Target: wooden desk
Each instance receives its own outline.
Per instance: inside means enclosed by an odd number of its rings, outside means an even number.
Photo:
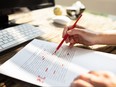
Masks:
[[[22,19],[18,19],[18,16],[16,15],[11,15],[10,17],[11,19],[16,18],[17,18],[17,23],[26,22],[28,21],[25,21],[29,19],[27,19],[23,20],[23,18],[26,17],[32,19],[32,20],[27,23],[31,24],[40,26],[39,27],[38,29],[41,29],[45,34],[40,37],[37,38],[40,39],[41,39],[54,42],[59,43],[62,39],[62,35],[63,27],[65,26],[58,25],[54,23],[53,23],[52,19],[55,15],[53,13],[53,8],[48,8],[40,10],[35,10],[35,11],[23,14],[24,16],[24,17],[22,16]],[[111,19],[104,17],[96,15],[95,15],[85,12],[82,17],[80,21],[79,22],[80,25],[87,27],[91,29],[94,29],[96,31],[103,31],[109,29],[116,29],[116,21],[112,21]],[[0,82],[5,82],[6,86],[9,87],[22,87],[23,84],[23,87],[37,87],[35,86],[30,85],[32,84],[28,84],[24,82],[7,77],[0,75]],[[25,43],[14,48],[4,52],[0,54],[0,64],[4,63],[6,61],[13,56],[27,44],[29,42]],[[88,47],[78,45],[78,46],[89,49],[96,50],[100,51],[105,52],[116,54],[116,46],[97,45],[92,46]],[[2,86],[0,86],[0,87],[4,87]],[[21,13],[20,16],[21,18]],[[72,23],[74,22],[73,20]]]

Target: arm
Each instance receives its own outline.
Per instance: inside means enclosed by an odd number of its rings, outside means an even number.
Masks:
[[[104,32],[98,32],[92,31],[88,29],[83,28],[85,27],[78,26],[77,27],[71,30],[68,30],[68,27],[65,28],[63,32],[63,37],[67,32],[69,35],[69,36],[67,40],[66,39],[66,43],[70,43],[70,45],[75,45],[73,44],[78,43],[86,45],[92,45],[99,44],[112,45],[116,45],[116,39],[115,41],[116,35],[116,30]]]
[[[100,38],[97,43],[97,44],[101,44],[112,45],[116,45],[116,30],[112,30],[110,31],[109,29],[109,31],[101,33],[100,33],[98,37]]]

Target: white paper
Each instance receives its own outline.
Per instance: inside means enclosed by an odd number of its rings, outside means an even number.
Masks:
[[[58,44],[47,42],[35,39],[20,51],[17,54],[2,65],[0,67],[0,72],[3,74],[28,82],[36,85],[43,86],[69,86],[73,79],[80,74],[88,72],[90,70],[107,70],[116,73],[116,68],[115,70],[116,62],[116,56],[105,53],[87,50],[79,48],[71,48],[71,49],[66,46],[62,46],[58,52],[56,53],[58,54],[53,55],[53,53],[55,50]]]

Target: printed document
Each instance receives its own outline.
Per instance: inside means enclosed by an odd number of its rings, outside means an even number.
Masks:
[[[116,73],[116,55],[100,52],[84,49],[76,47],[70,48],[68,46],[64,45],[60,48],[56,54],[53,54],[53,53],[58,45],[58,44],[51,42],[44,41],[35,39],[35,40],[32,41],[27,45],[20,51],[17,54],[0,66],[0,73],[17,79],[24,81],[40,86],[56,86],[61,87],[59,86],[64,86],[68,87],[74,79],[75,78],[79,75],[85,73],[86,73],[91,70],[100,70],[109,71],[115,73]]]

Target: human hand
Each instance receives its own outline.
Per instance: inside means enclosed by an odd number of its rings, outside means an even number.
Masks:
[[[86,74],[81,75],[74,79],[74,80],[71,85],[71,87],[116,87],[116,77],[113,73],[107,72],[102,72],[98,71],[100,72],[92,71]]]
[[[93,45],[97,43],[97,40],[99,40],[98,35],[100,34],[98,32],[94,32],[90,30],[86,29],[83,27],[78,25],[78,27],[77,25],[74,29],[70,30],[70,27],[72,26],[66,27],[64,28],[63,35],[62,34],[63,38],[65,34],[68,34],[69,36],[65,41],[66,43],[70,43],[70,47],[71,47],[75,44],[78,43],[86,45],[90,46],[88,45]]]

